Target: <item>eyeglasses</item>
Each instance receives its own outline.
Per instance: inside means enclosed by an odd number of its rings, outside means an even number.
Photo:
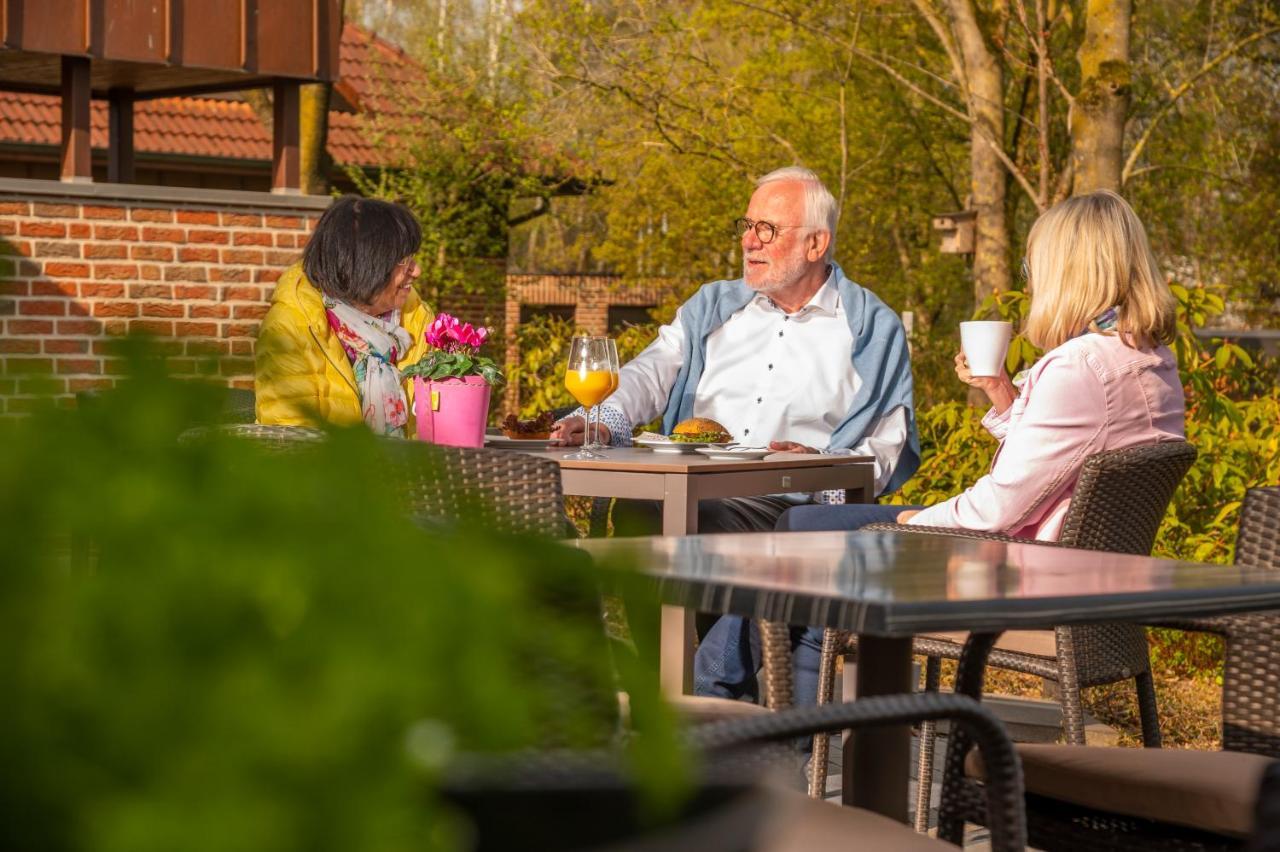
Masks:
[[[767,244],[773,241],[778,231],[793,228],[805,227],[800,225],[794,226],[787,226],[779,225],[766,221],[756,221],[746,218],[738,218],[734,224],[736,234],[740,239],[749,231],[753,231],[761,243]]]
[[[397,263],[396,268],[398,270],[410,271],[416,263],[416,256],[410,256]]]

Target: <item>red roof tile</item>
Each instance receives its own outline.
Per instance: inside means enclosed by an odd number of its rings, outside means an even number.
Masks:
[[[145,153],[268,161],[271,157],[271,133],[258,118],[251,105],[243,100],[213,97],[182,97],[138,101],[134,112],[135,152]],[[349,22],[344,27],[340,48],[340,79],[336,87],[341,96],[362,112],[397,113],[394,102],[378,94],[384,82],[396,87],[420,80],[421,72],[404,52]],[[0,91],[0,144],[11,143],[56,146],[60,143],[60,103],[58,97]],[[358,116],[333,109],[329,117],[328,151],[338,165],[382,165],[386,149],[372,144]],[[96,100],[92,104],[92,147],[107,148],[107,104]]]

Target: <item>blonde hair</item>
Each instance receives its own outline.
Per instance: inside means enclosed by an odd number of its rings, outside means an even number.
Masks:
[[[1097,330],[1092,321],[1111,307],[1117,307],[1116,331],[1130,348],[1151,349],[1174,338],[1177,304],[1157,265],[1141,222],[1126,200],[1114,192],[1103,190],[1065,200],[1044,213],[1032,226],[1027,245],[1028,285],[1031,301],[1024,333],[1033,344],[1048,351],[1087,330]]]

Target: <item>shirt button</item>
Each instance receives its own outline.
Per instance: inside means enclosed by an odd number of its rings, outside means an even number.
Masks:
[[[748,429],[744,429],[744,435],[749,434],[750,430]]]
[[[757,403],[762,403],[762,398],[757,398]]]
[[[771,364],[769,364],[768,367],[769,370],[771,370],[773,369],[773,365]]]
[[[778,334],[779,337],[783,337],[784,336],[782,331],[779,331]]]

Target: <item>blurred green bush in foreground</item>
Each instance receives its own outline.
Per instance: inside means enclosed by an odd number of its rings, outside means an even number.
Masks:
[[[147,353],[134,347],[132,379],[91,407],[75,412],[51,410],[0,426],[0,533],[7,551],[0,577],[0,765],[0,832],[6,847],[28,850],[408,850],[454,848],[457,824],[432,797],[433,784],[452,754],[544,746],[599,747],[616,736],[616,678],[601,629],[596,568],[554,542],[498,536],[491,530],[424,531],[405,521],[393,490],[370,474],[377,441],[364,430],[336,433],[312,451],[272,455],[228,438],[185,445],[175,439],[187,425],[213,419],[220,403],[215,390],[149,373]],[[639,664],[631,657],[620,663],[621,685],[632,693],[631,713],[652,723],[633,763],[653,791],[673,790],[680,759]]]

